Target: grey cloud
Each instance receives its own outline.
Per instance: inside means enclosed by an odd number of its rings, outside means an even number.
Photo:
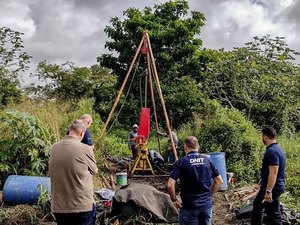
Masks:
[[[300,1],[296,0],[295,0],[293,4],[288,7],[287,10],[282,13],[279,17],[279,18],[287,23],[294,23],[298,25],[299,27],[300,21],[300,12],[299,14],[300,8]]]
[[[45,59],[56,62],[68,60],[74,61],[77,65],[90,65],[95,63],[97,56],[106,51],[104,45],[107,37],[103,30],[109,23],[110,18],[114,16],[122,17],[123,11],[130,7],[145,8],[145,2],[137,0],[131,1],[104,1],[90,0],[86,1],[72,0],[45,0],[42,5],[37,1],[29,5],[31,18],[34,22],[36,28],[36,32],[29,42],[29,48],[33,56],[35,62]],[[147,5],[152,5],[159,1],[147,1]]]
[[[300,13],[299,15],[300,9],[300,1],[298,0],[294,0],[293,4],[291,5],[285,10],[281,12],[276,19],[278,23],[280,23],[284,24],[289,27],[289,31],[286,35],[287,40],[289,40],[288,43],[291,48],[299,52],[300,52],[300,38],[299,40],[300,32]],[[296,57],[298,63],[300,63],[300,55]]]
[[[41,60],[45,59],[51,62],[61,63],[67,60],[73,61],[79,66],[88,66],[96,63],[96,57],[105,52],[104,45],[107,37],[104,31],[105,26],[109,25],[110,18],[116,16],[122,18],[124,10],[130,7],[134,7],[142,9],[146,6],[152,6],[168,0],[42,0],[36,0],[18,1],[8,0],[6,1],[0,1],[0,25],[5,23],[10,18],[14,21],[19,21],[17,29],[23,26],[24,18],[27,20],[27,28],[23,30],[28,31],[28,26],[33,26],[29,29],[33,33],[26,40],[25,45],[28,52],[34,57],[33,60],[35,64]],[[289,45],[297,47],[300,46],[300,42],[297,38],[293,38],[291,34],[298,38],[299,34],[300,14],[298,13],[300,8],[300,1],[295,0],[293,5],[285,9],[280,5],[281,0],[189,0],[190,10],[199,11],[203,12],[206,18],[206,25],[202,28],[201,37],[203,40],[203,46],[205,47],[218,49],[223,47],[228,50],[252,40],[252,36],[263,34],[271,33],[271,35],[283,35],[289,37]],[[241,10],[251,10],[253,6],[261,7],[263,15],[254,15],[249,14],[249,18],[242,18],[245,20],[240,20],[235,15]],[[14,13],[14,10],[24,10],[21,17],[17,17],[22,13]],[[12,22],[7,25],[15,24]],[[266,29],[266,33],[262,32]]]
[[[298,13],[300,8],[300,1],[294,0],[298,2],[287,9],[283,7],[280,0],[246,0],[242,1],[228,0],[221,1],[217,0],[210,1],[200,0],[192,0],[190,3],[191,8],[204,12],[206,19],[206,23],[202,30],[201,36],[203,40],[203,46],[210,48],[221,48],[223,47],[228,50],[234,47],[242,46],[245,42],[251,41],[253,36],[259,36],[269,34],[273,37],[276,36],[286,36],[289,46],[299,48],[300,44],[300,41],[293,38],[291,34],[298,36],[299,32],[300,14]],[[241,23],[237,17],[237,13],[242,10],[241,5],[244,5],[244,10],[250,12],[247,19],[247,23]],[[252,7],[256,7],[256,10],[260,9],[261,15],[255,15],[255,11],[251,12],[254,8]],[[233,11],[231,15],[225,12],[229,10]],[[298,25],[298,29],[293,29],[291,28]]]
[[[32,52],[36,61],[40,61],[42,59],[46,59],[50,61],[60,62],[70,60],[80,64],[79,58],[81,60],[82,49],[81,51],[83,40],[97,29],[97,25],[100,21],[91,18],[91,24],[85,22],[91,16],[86,13],[76,13],[71,2],[63,1],[44,1],[44,5],[41,5],[37,2],[33,4],[29,5],[30,9],[30,15],[34,22],[36,27],[36,33],[32,38],[30,43]],[[87,64],[91,59],[88,53],[82,62],[82,64]],[[94,40],[89,39],[89,43],[93,43]],[[57,7],[53,7],[54,3]]]
[[[107,0],[84,0],[86,1],[78,0],[72,0],[70,1],[74,1],[75,7],[80,8],[89,8],[93,9],[105,7],[105,6],[110,4],[114,2],[115,1]],[[116,0],[115,2],[117,2]]]
[[[190,8],[204,13],[206,19],[205,26],[202,28],[201,37],[203,40],[203,47],[210,48],[221,49],[219,48],[231,49],[234,47],[239,46],[245,42],[245,38],[240,38],[246,35],[238,35],[239,32],[245,33],[249,33],[249,27],[241,27],[235,19],[231,17],[223,14],[228,2],[239,2],[234,0],[218,1],[220,0],[207,1],[203,0],[199,1],[198,0],[190,1]],[[237,36],[239,37],[237,40]]]

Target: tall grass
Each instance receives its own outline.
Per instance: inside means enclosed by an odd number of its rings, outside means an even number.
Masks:
[[[11,104],[6,108],[16,110],[21,112],[25,112],[29,113],[37,119],[42,124],[48,129],[52,136],[52,141],[57,141],[61,139],[62,135],[62,124],[64,124],[66,120],[67,115],[70,110],[72,110],[72,104],[64,102],[52,101],[42,102],[25,98],[17,104]]]
[[[282,201],[285,203],[290,207],[295,209],[300,212],[300,203],[299,205],[300,199],[300,135],[298,134],[288,138],[284,137],[280,137],[278,140],[279,144],[283,147],[286,153],[287,160],[286,169],[286,192],[282,197]]]

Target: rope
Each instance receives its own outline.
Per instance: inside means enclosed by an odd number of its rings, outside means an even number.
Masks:
[[[124,101],[119,110],[113,122],[109,128],[107,132],[109,132],[112,128],[117,120],[125,104],[126,100],[128,96],[133,83],[133,81],[135,77],[137,69],[138,66],[140,61],[141,55],[140,53],[139,56],[137,63],[136,62],[134,73],[129,86],[126,94],[125,97]]]
[[[143,103],[142,90],[142,78],[141,80],[142,75],[142,73],[139,77],[139,87],[140,99],[141,109],[143,107]]]
[[[147,81],[148,83],[147,77],[148,77],[146,73],[145,74],[145,109],[147,106],[147,91],[148,93],[147,86]]]

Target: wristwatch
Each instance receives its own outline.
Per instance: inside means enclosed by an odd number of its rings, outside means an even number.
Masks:
[[[266,193],[271,194],[272,192],[272,190],[266,190]]]

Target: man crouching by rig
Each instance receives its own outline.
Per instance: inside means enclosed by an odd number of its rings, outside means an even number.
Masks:
[[[167,184],[169,193],[174,205],[179,211],[179,225],[211,225],[212,215],[212,195],[217,192],[223,181],[217,170],[209,158],[209,157],[202,155],[198,152],[199,146],[197,138],[193,136],[190,136],[185,139],[184,150],[186,155],[175,162],[174,166]],[[182,204],[177,200],[175,190],[176,179],[180,179],[181,187],[181,196]]]
[[[93,198],[93,181],[92,176],[98,171],[93,150],[88,145],[81,143],[83,137],[86,130],[86,126],[83,120],[75,120],[70,126],[68,135],[65,136],[64,139],[54,144],[50,151],[50,157],[49,168],[51,183],[52,211],[54,214],[58,225],[94,225],[96,217],[96,210]]]

